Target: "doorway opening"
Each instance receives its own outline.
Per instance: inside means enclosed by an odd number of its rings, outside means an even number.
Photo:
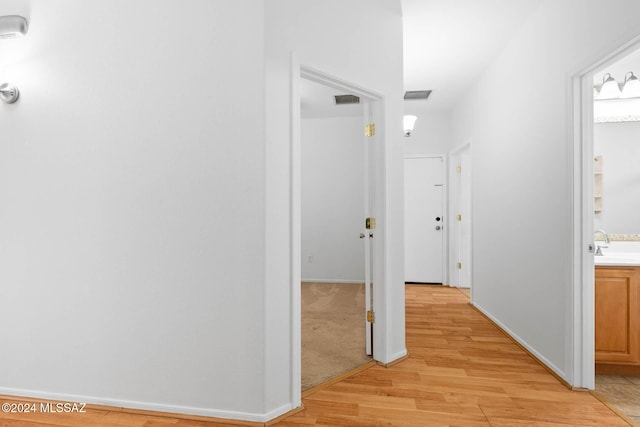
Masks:
[[[370,331],[366,326],[367,295],[365,271],[371,262],[366,257],[365,245],[370,243],[363,226],[369,211],[365,194],[369,185],[365,168],[366,143],[363,132],[365,106],[356,95],[346,94],[328,86],[303,78],[300,83],[301,115],[301,254],[301,273],[302,391],[307,390],[371,361]]]
[[[303,253],[304,224],[302,220],[305,201],[303,190],[304,179],[303,160],[303,139],[302,95],[303,86],[308,81],[332,89],[332,95],[351,95],[359,98],[362,104],[360,141],[363,151],[363,171],[359,181],[364,187],[362,212],[364,213],[355,229],[343,230],[343,235],[358,242],[364,247],[364,309],[361,314],[361,331],[365,339],[365,349],[375,361],[377,354],[384,354],[385,338],[384,316],[378,327],[375,314],[378,307],[384,307],[384,210],[383,180],[385,167],[384,162],[384,97],[374,92],[297,63],[294,58],[292,62],[292,88],[291,109],[292,113],[291,176],[291,213],[292,219],[291,228],[292,304],[294,320],[292,331],[292,393],[294,402],[300,402],[302,378],[302,324],[301,320],[302,286],[304,263],[317,264],[320,260],[314,253]],[[343,207],[337,206],[333,211],[340,211]],[[325,185],[323,191],[330,191],[329,187]],[[341,279],[332,279],[338,284]]]
[[[632,71],[626,67],[635,67],[640,71],[640,61],[636,67],[633,58],[640,49],[640,36],[623,45],[611,48],[609,55],[595,59],[593,64],[572,78],[573,108],[573,147],[574,198],[573,291],[573,311],[571,321],[573,332],[572,352],[573,356],[572,386],[592,389],[596,388],[596,365],[626,365],[626,369],[631,369],[631,365],[637,364],[637,373],[640,374],[640,354],[638,350],[638,298],[633,296],[637,294],[640,283],[640,269],[636,279],[625,275],[624,271],[630,271],[630,266],[619,265],[623,261],[600,255],[618,251],[615,246],[634,242],[605,243],[615,234],[624,235],[640,235],[640,223],[638,229],[615,232],[617,226],[607,224],[608,230],[604,231],[605,221],[615,216],[612,210],[616,203],[616,191],[611,191],[610,185],[615,182],[615,176],[620,170],[608,174],[618,161],[611,155],[604,156],[600,145],[596,150],[596,136],[611,133],[620,133],[624,122],[640,120],[640,114],[634,119],[627,113],[618,114],[613,111],[637,101],[640,108],[640,99],[612,99],[607,95],[601,95],[604,73],[619,73],[618,90],[624,81],[624,73]],[[609,321],[607,312],[612,310],[613,320],[622,325],[613,329],[603,324]],[[634,161],[640,160],[640,153],[625,152],[624,158],[639,156]],[[612,148],[612,137],[607,137],[607,151]],[[633,199],[627,191],[626,206]],[[612,126],[603,124],[612,120],[619,120]],[[629,359],[631,353],[635,353],[635,362]],[[625,71],[613,71],[622,66]],[[614,162],[607,168],[608,159]]]
[[[637,217],[640,210],[640,146],[640,83],[635,76],[640,73],[640,47],[636,49],[594,73],[593,131],[593,236],[595,248],[594,258],[595,355],[595,389],[602,396],[628,416],[640,416],[640,401],[624,397],[640,395],[640,222]]]

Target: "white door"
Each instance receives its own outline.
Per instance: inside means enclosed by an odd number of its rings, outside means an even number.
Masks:
[[[454,274],[453,285],[460,287],[471,288],[471,167],[470,148],[468,145],[458,153],[455,159],[456,162],[454,180],[455,201],[453,205],[455,210],[456,224],[453,229],[455,242],[456,247],[454,251],[455,257],[454,261],[456,274]]]
[[[404,160],[405,183],[405,282],[426,283],[443,283],[443,245],[444,227],[443,204],[444,178],[443,180],[444,161],[443,157],[425,157],[423,158],[408,158]]]
[[[375,165],[379,147],[376,141],[375,129],[367,129],[367,126],[373,123],[374,116],[373,112],[377,105],[374,103],[368,103],[364,105],[364,125],[363,129],[364,137],[364,205],[362,227],[360,238],[364,241],[365,255],[365,332],[366,354],[373,356],[373,326],[375,319],[368,314],[373,312],[373,291],[375,272],[374,256],[376,227],[375,220]]]

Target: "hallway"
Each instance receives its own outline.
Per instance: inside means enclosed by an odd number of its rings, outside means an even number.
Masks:
[[[350,426],[517,426],[528,425],[561,426],[624,426],[629,425],[588,392],[574,392],[569,390],[468,304],[468,298],[456,288],[408,285],[406,289],[407,323],[407,342],[410,358],[390,368],[374,366],[354,376],[311,394],[303,399],[304,410],[276,425],[280,426],[323,425]],[[131,414],[103,407],[80,414],[0,414],[0,426],[63,426],[138,427],[250,425],[260,424],[233,422],[221,424],[201,419],[192,421],[160,415]]]
[[[407,344],[410,358],[390,368],[375,366],[357,375],[311,395],[303,400],[306,410],[276,425],[283,426],[310,425],[340,425],[377,426],[381,425],[442,426],[511,426],[534,425],[557,426],[624,426],[629,425],[588,392],[570,391],[473,308],[468,303],[468,298],[457,289],[437,286],[407,285],[406,293]]]

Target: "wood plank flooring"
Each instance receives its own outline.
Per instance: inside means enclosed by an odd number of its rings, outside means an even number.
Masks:
[[[305,410],[281,422],[277,426],[326,425],[353,426],[435,426],[625,426],[629,425],[588,392],[570,391],[473,308],[468,303],[467,297],[456,289],[436,286],[409,285],[406,289],[406,307],[407,343],[410,359],[390,368],[374,367],[305,398]]]
[[[282,427],[315,425],[352,426],[548,426],[624,426],[629,425],[589,393],[570,391],[467,303],[469,299],[456,289],[431,286],[407,286],[407,343],[411,358],[389,368],[375,366],[349,378],[309,395],[302,400],[306,409],[277,424]],[[210,422],[203,420],[192,421],[155,415],[132,414],[101,407],[82,414],[0,414],[0,426],[13,427],[87,426],[186,427],[222,426],[236,424]]]

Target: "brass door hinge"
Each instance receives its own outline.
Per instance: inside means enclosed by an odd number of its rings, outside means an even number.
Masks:
[[[365,136],[369,137],[375,135],[375,124],[369,124],[365,126]]]
[[[375,323],[375,314],[373,310],[368,310],[367,313],[367,322],[371,323]]]
[[[457,166],[456,170],[459,174],[461,171],[461,166]]]
[[[459,262],[457,264],[457,269],[462,269],[462,264],[463,263]]]
[[[457,216],[457,220],[460,221],[462,220],[462,218],[461,214],[458,214]]]
[[[376,227],[376,219],[373,217],[368,217],[370,218],[366,218],[365,223],[366,229],[375,229]]]

